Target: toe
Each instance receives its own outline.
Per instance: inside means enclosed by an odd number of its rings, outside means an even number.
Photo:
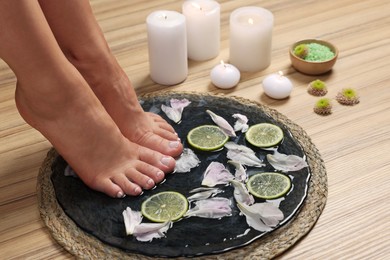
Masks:
[[[175,166],[175,160],[173,157],[164,155],[154,150],[149,149],[145,147],[140,147],[139,152],[140,160],[148,164],[150,164],[159,169],[165,173],[167,173],[172,172]],[[155,174],[159,174],[158,172]]]
[[[124,193],[128,195],[135,196],[141,194],[142,190],[142,188],[138,185],[130,180],[126,175],[122,174],[121,174],[113,177],[112,178],[112,182],[119,186],[123,191]]]
[[[121,187],[115,183],[108,178],[105,179],[97,179],[92,183],[86,183],[89,187],[96,190],[104,193],[114,198],[121,198],[125,196],[125,194]]]
[[[169,155],[170,156],[175,157],[179,156],[182,152],[183,150],[183,146],[180,141],[176,140],[167,140],[156,134],[149,132],[150,133],[145,133],[145,135],[139,140],[138,144],[148,148],[159,152],[165,155]]]

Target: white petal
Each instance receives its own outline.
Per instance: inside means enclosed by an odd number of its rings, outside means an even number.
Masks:
[[[140,224],[142,220],[142,216],[141,212],[135,211],[134,211],[129,207],[127,207],[122,213],[124,220],[126,232],[127,235],[132,235],[134,232],[135,227],[139,225]]]
[[[196,155],[192,150],[188,148],[184,148],[182,153],[180,157],[176,161],[174,172],[183,173],[188,172],[193,168],[198,166],[200,162],[199,158]]]
[[[256,230],[263,232],[271,231],[273,229],[263,223],[258,215],[258,214],[253,213],[250,211],[248,209],[249,206],[242,204],[237,204],[238,208],[239,208],[246,218],[246,221],[248,225]]]
[[[256,155],[254,151],[249,148],[245,146],[236,144],[233,142],[227,142],[224,146],[228,149],[227,156],[229,159],[248,166],[261,167],[266,165],[261,161]]]
[[[166,222],[164,223],[143,223],[135,227],[133,235],[135,236],[138,241],[140,241],[145,242],[150,241],[154,238],[159,238],[164,237],[168,229],[172,226],[172,222]]]
[[[268,153],[267,158],[268,162],[277,170],[284,171],[284,172],[293,171],[297,171],[308,166],[306,161],[304,158],[294,155],[288,155],[280,153],[276,150],[273,155]]]
[[[232,126],[222,117],[209,110],[206,110],[206,111],[211,117],[214,123],[216,124],[229,136],[235,137],[236,135],[234,130]]]
[[[195,202],[195,207],[194,207],[187,211],[188,212],[184,215],[187,217],[195,216],[205,218],[219,218],[227,216],[230,216],[232,212],[230,205],[231,205],[231,201],[229,199],[220,197],[216,197],[214,198],[207,199],[203,200],[200,200]]]
[[[252,195],[250,194],[249,193],[245,186],[245,184],[234,180],[229,181],[231,182],[234,188],[234,197],[237,203],[239,204],[252,205],[255,201]]]
[[[207,199],[216,195],[222,192],[222,190],[217,188],[212,188],[212,189],[201,191],[194,194],[188,197],[187,198],[188,201],[200,200]]]
[[[234,130],[236,131],[240,131],[244,133],[248,130],[249,127],[247,123],[248,123],[248,119],[245,115],[239,114],[234,114],[231,116],[237,119],[236,123],[235,121]]]
[[[244,204],[237,203],[238,207],[245,216],[247,221],[248,225],[257,230],[264,232],[272,230],[272,227],[275,227],[284,217],[283,212],[277,207],[272,203],[267,202],[263,203],[257,203],[249,206]]]
[[[228,163],[232,164],[235,168],[235,179],[241,182],[245,182],[247,179],[248,178],[245,167],[240,163],[238,162],[229,160]]]
[[[172,121],[176,123],[180,122],[181,118],[181,111],[165,105],[163,103],[161,106],[162,111],[166,114],[168,118],[172,120]]]
[[[222,184],[226,184],[235,177],[225,168],[225,167],[222,163],[216,162],[211,162],[209,166],[207,168],[204,174],[204,177],[202,183],[203,186],[214,187],[215,185]]]

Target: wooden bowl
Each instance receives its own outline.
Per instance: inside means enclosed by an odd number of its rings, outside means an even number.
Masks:
[[[338,55],[338,49],[334,45],[329,42],[321,40],[313,39],[306,39],[294,43],[289,50],[290,59],[293,67],[297,70],[303,73],[310,75],[317,75],[325,73],[331,70],[335,63],[337,59]],[[294,52],[295,47],[301,44],[308,44],[311,43],[317,43],[328,47],[335,54],[333,58],[329,60],[323,61],[307,61],[295,55]]]

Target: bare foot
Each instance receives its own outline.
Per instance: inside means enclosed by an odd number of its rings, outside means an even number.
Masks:
[[[123,135],[79,73],[72,67],[69,71],[73,72],[65,76],[59,75],[52,77],[48,76],[39,80],[27,82],[18,81],[16,93],[16,101],[18,109],[25,120],[43,134],[78,174],[85,184],[94,189],[105,193],[113,197],[121,197],[126,194],[137,195],[141,193],[143,189],[150,189],[157,183],[164,179],[164,174],[172,171],[175,163],[173,158],[131,142]],[[51,71],[45,71],[46,75],[56,75]]]
[[[125,137],[77,69],[68,61],[60,48],[43,12],[44,2],[52,7],[49,17],[59,18],[58,31],[63,33],[76,46],[87,46],[84,50],[88,52],[88,44],[82,44],[74,34],[80,33],[81,37],[87,34],[97,35],[99,42],[103,39],[100,33],[92,30],[87,26],[92,20],[93,28],[97,29],[88,1],[45,1],[40,1],[0,1],[0,10],[8,10],[0,15],[0,38],[7,41],[0,41],[0,56],[10,67],[14,72],[18,80],[15,97],[17,106],[23,118],[46,137],[89,187],[115,197],[120,197],[125,194],[136,195],[141,193],[141,188],[150,189],[164,178],[164,174],[173,171],[175,162],[172,157],[144,147],[130,141]],[[85,30],[78,30],[82,26]],[[90,42],[96,42],[93,38]]]
[[[70,58],[69,59],[81,73],[93,90],[107,111],[111,116],[122,132],[129,140],[138,144],[171,156],[176,157],[181,154],[183,147],[173,127],[159,115],[144,111],[140,105],[135,92],[130,81],[115,59],[112,55],[105,60],[101,57],[97,60],[91,61],[81,59],[77,60]]]
[[[72,1],[72,5],[66,1],[62,1],[40,0],[39,3],[45,15],[47,21],[55,37],[63,52],[71,63],[78,69],[87,82],[92,88],[98,98],[118,126],[121,131],[130,141],[167,155],[175,157],[181,154],[183,147],[174,130],[167,122],[160,117],[144,112],[138,101],[137,96],[127,76],[119,65],[114,57],[94,16],[89,1]]]

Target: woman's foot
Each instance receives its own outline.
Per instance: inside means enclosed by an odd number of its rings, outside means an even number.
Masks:
[[[120,197],[125,194],[136,195],[141,193],[141,188],[150,189],[164,178],[164,174],[170,172],[174,169],[175,162],[172,157],[135,144],[125,137],[77,69],[67,60],[54,36],[40,5],[45,2],[53,8],[52,17],[59,18],[58,30],[76,45],[83,45],[73,34],[94,33],[87,28],[86,32],[78,30],[90,21],[96,26],[87,0],[63,1],[30,1],[0,1],[0,10],[8,10],[0,14],[0,39],[7,39],[0,42],[0,56],[10,67],[14,72],[18,80],[15,97],[17,106],[23,118],[46,137],[89,187],[115,197]],[[102,38],[97,31],[97,38]]]
[[[174,130],[168,123],[159,116],[144,112],[138,101],[137,96],[127,76],[119,65],[111,52],[102,32],[93,14],[89,1],[85,0],[71,1],[63,1],[39,0],[40,5],[55,37],[63,52],[72,64],[76,67],[92,88],[98,98],[118,126],[121,131],[130,141],[167,155],[175,157],[181,154],[183,147]]]
[[[103,192],[113,197],[121,197],[126,194],[137,195],[141,193],[143,189],[149,189],[164,179],[165,174],[173,170],[175,163],[173,158],[133,143],[124,137],[89,87],[76,69],[72,68],[74,72],[65,76],[58,75],[54,77],[38,78],[30,83],[19,79],[16,94],[16,101],[18,109],[25,120],[43,134],[52,144],[77,173],[84,183],[93,189]]]
[[[144,111],[140,105],[135,92],[130,81],[115,59],[114,57],[101,58],[95,61],[91,61],[80,59],[78,60],[67,57],[71,62],[80,72],[86,80],[107,111],[111,116],[122,132],[129,140],[138,144],[171,156],[176,157],[181,154],[183,147],[173,127],[159,115]]]

